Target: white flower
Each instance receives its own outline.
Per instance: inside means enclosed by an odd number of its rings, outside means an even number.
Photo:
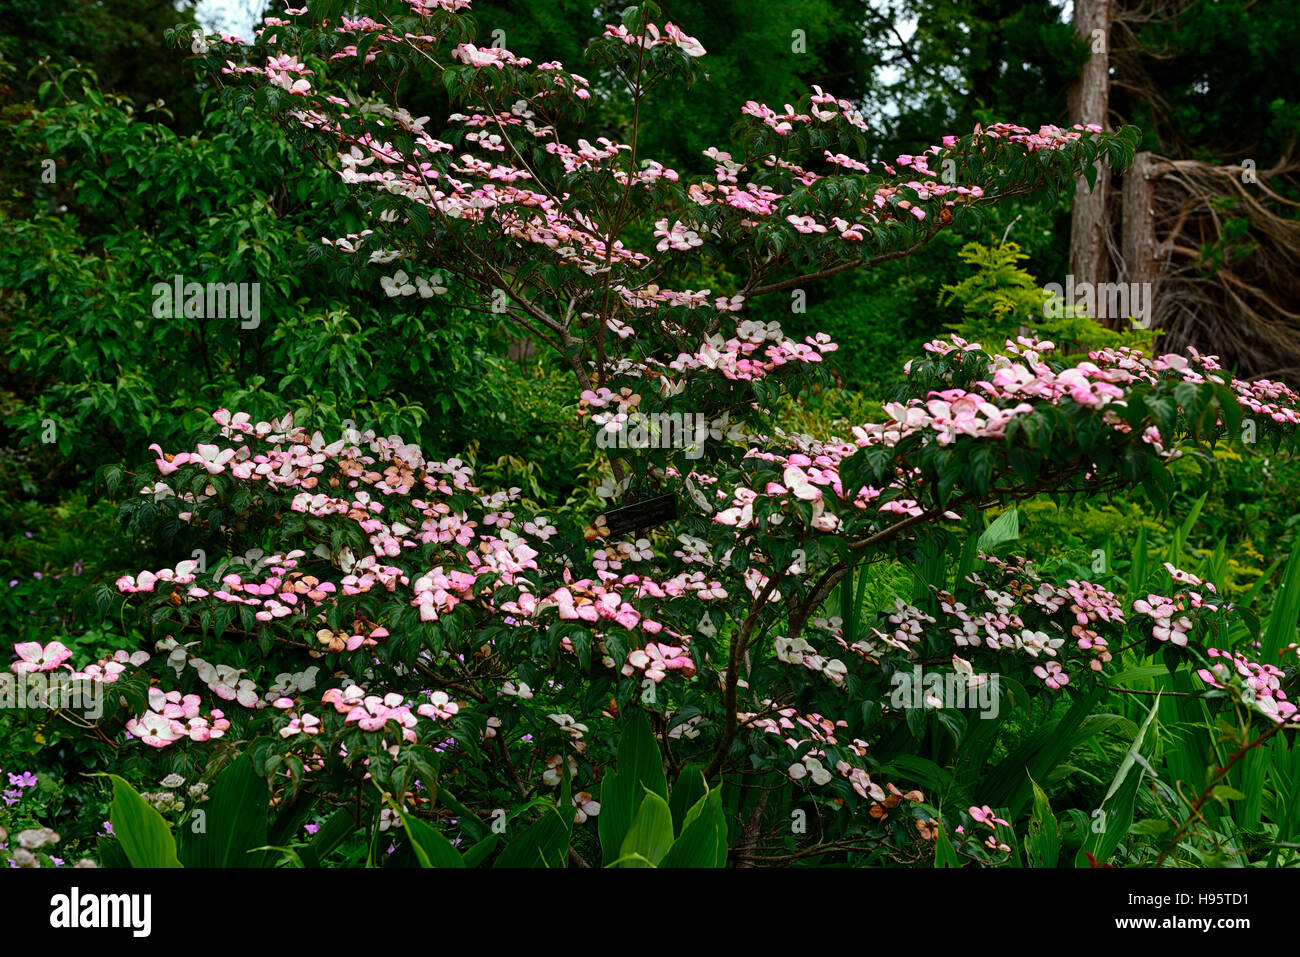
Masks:
[[[814,784],[820,786],[824,785],[830,781],[832,777],[830,773],[821,763],[817,758],[806,757],[805,763],[813,780]]]
[[[813,783],[819,786],[824,785],[830,781],[832,776],[816,757],[805,756],[802,763],[794,763],[789,767],[788,772],[791,778],[797,781],[807,776],[811,776]]]
[[[389,297],[406,296],[415,294],[417,290],[415,285],[409,281],[409,277],[404,270],[399,270],[391,277],[382,277],[380,281],[382,289]]]
[[[562,760],[560,755],[554,754],[547,761],[547,769],[543,774],[543,781],[550,786],[558,786],[562,781]],[[568,756],[567,760],[570,778],[577,774],[578,766],[575,758]]]
[[[415,281],[419,295],[423,298],[430,298],[435,295],[441,295],[447,293],[447,288],[441,282],[441,275],[435,274],[427,279],[418,277]]]
[[[567,714],[552,714],[547,716],[554,721],[566,732],[576,739],[581,739],[584,733],[589,730],[587,726],[576,722],[572,716]]]
[[[575,823],[583,823],[590,817],[599,815],[601,805],[593,797],[589,792],[583,791],[573,795],[573,802],[576,808],[575,815]]]
[[[47,844],[58,843],[61,839],[59,834],[50,829],[44,828],[34,828],[19,832],[16,836],[17,841],[22,847],[30,850],[39,848]]]

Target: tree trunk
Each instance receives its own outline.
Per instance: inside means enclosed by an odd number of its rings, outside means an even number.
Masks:
[[[1104,129],[1108,127],[1109,69],[1109,32],[1113,0],[1074,0],[1073,22],[1077,35],[1091,46],[1092,53],[1069,92],[1070,123],[1075,124],[1097,123]],[[1097,285],[1110,280],[1110,263],[1108,251],[1106,206],[1109,190],[1109,167],[1098,162],[1096,180],[1091,189],[1084,175],[1076,177],[1076,191],[1072,214],[1070,250],[1070,268],[1076,287],[1085,282]],[[1116,323],[1115,317],[1106,317],[1106,324],[1113,328]]]
[[[1122,196],[1122,253],[1124,274],[1120,280],[1130,283],[1144,284],[1143,298],[1155,316],[1154,295],[1158,273],[1158,245],[1156,241],[1154,218],[1155,181],[1157,165],[1151,153],[1143,151],[1136,154],[1133,164],[1123,177]]]

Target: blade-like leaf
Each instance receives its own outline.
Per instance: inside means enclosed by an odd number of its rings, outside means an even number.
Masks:
[[[620,737],[616,772],[607,772],[602,782],[601,805],[598,826],[604,864],[608,865],[619,857],[622,843],[648,789],[667,801],[668,793],[659,747],[645,715],[637,710],[627,721]]]
[[[1025,847],[1029,858],[1029,866],[1039,868],[1054,868],[1058,865],[1060,849],[1060,836],[1058,823],[1050,807],[1046,793],[1031,779],[1034,797],[1034,808],[1029,824]]]
[[[621,846],[620,856],[637,855],[656,866],[672,846],[674,837],[672,814],[667,802],[656,794],[648,790]],[[648,866],[636,859],[625,861],[624,867]]]
[[[205,806],[206,816],[203,829],[197,832],[192,827],[182,834],[181,854],[186,866],[223,868],[261,867],[266,859],[266,852],[248,853],[252,850],[268,844],[267,815],[270,797],[266,783],[255,773],[249,755],[242,755],[218,775],[212,788],[210,800]]]
[[[126,857],[133,868],[178,868],[182,866],[177,856],[175,841],[169,826],[158,811],[149,805],[129,783],[117,775],[105,774],[112,782],[113,800],[110,811],[110,823]]]
[[[980,536],[978,540],[978,548],[985,551],[989,551],[1019,538],[1020,530],[1018,510],[1014,508],[1010,508],[996,519]]]
[[[570,829],[560,812],[552,807],[544,811],[541,819],[534,823],[504,849],[494,863],[494,867],[509,868],[563,867],[567,862]]]
[[[449,840],[432,827],[420,819],[398,810],[417,859],[422,868],[465,868],[465,861]]]

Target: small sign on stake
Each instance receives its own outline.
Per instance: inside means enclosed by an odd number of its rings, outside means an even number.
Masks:
[[[675,494],[668,493],[611,510],[597,516],[589,530],[589,540],[599,537],[606,538],[651,528],[673,520],[678,517]]]

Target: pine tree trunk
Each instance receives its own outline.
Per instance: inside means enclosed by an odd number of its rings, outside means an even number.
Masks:
[[[1150,304],[1154,316],[1154,292],[1158,274],[1158,250],[1154,221],[1155,181],[1157,166],[1152,154],[1146,151],[1137,153],[1129,170],[1123,175],[1122,196],[1122,251],[1124,274],[1121,278],[1124,282],[1148,284],[1144,299]]]
[[[1073,22],[1077,35],[1089,44],[1092,54],[1069,91],[1070,123],[1075,124],[1097,123],[1103,128],[1108,128],[1109,68],[1109,32],[1113,0],[1075,0]],[[1072,214],[1070,252],[1070,270],[1077,286],[1085,282],[1096,285],[1110,281],[1110,261],[1108,252],[1106,206],[1109,190],[1109,167],[1098,163],[1095,183],[1091,188],[1083,175],[1076,177],[1076,192]],[[1104,322],[1113,328],[1116,324],[1115,317],[1105,317]]]

